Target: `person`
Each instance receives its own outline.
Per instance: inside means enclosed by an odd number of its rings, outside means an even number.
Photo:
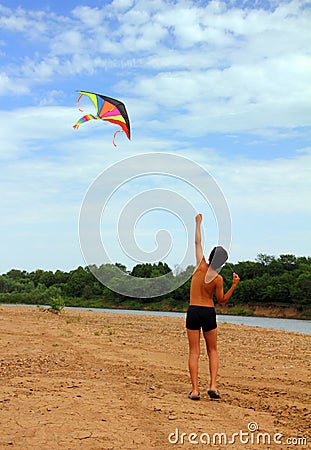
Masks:
[[[188,396],[191,400],[200,400],[200,395],[198,383],[198,367],[200,352],[200,343],[201,327],[204,337],[209,360],[210,382],[210,388],[207,393],[211,399],[220,399],[221,395],[217,388],[216,381],[218,370],[217,329],[216,314],[213,299],[214,293],[218,302],[221,306],[225,305],[232,295],[240,279],[238,275],[234,273],[233,276],[232,285],[228,291],[224,293],[222,276],[218,273],[221,267],[228,259],[228,255],[225,249],[220,246],[214,247],[209,256],[207,264],[204,256],[201,241],[201,230],[202,214],[198,214],[196,217],[195,241],[196,267],[193,273],[190,288],[190,303],[187,311],[186,320],[186,324],[189,347],[189,355],[188,364],[192,386],[192,390]]]

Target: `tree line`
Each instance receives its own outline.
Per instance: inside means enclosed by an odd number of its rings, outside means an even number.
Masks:
[[[40,269],[30,272],[17,269],[13,269],[4,274],[0,275],[0,303],[9,303],[46,305],[58,299],[67,306],[134,309],[145,308],[151,309],[183,311],[188,307],[191,277],[194,267],[189,265],[185,270],[172,270],[165,262],[153,263],[137,264],[130,272],[123,264],[105,264],[99,267],[93,266],[79,267],[68,272],[60,270],[48,271]],[[244,261],[233,264],[226,264],[222,269],[221,274],[224,280],[224,288],[228,289],[231,284],[233,271],[239,274],[241,280],[230,301],[230,305],[257,305],[294,306],[301,311],[309,311],[311,306],[311,257],[297,257],[291,254],[281,255],[277,257],[259,253],[255,261]],[[113,288],[122,283],[119,270],[139,278],[154,278],[167,274],[165,281],[168,285],[169,293],[161,296],[155,291],[153,297],[143,297],[138,298],[128,297],[117,293]],[[94,270],[102,271],[109,280],[110,289],[101,283],[93,274]]]

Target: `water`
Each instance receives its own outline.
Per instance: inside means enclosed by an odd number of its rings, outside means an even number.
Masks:
[[[305,334],[311,334],[311,320],[288,319],[276,318],[254,317],[226,315],[217,315],[217,320],[220,322],[225,322],[233,324],[238,324],[257,327],[288,331],[293,332],[297,332]],[[163,316],[186,318],[186,313],[170,312],[135,310],[109,309],[91,308],[66,308],[69,309],[80,309],[104,312],[123,314]]]
[[[252,317],[233,316],[227,315],[217,315],[219,322],[226,322],[234,324],[241,324],[251,326],[267,328],[272,328],[272,329],[296,332],[307,334],[311,334],[311,321],[309,320],[288,319],[278,318]]]
[[[221,315],[217,314],[217,320],[220,322],[226,322],[232,324],[237,324],[250,326],[295,332],[306,334],[311,334],[311,320],[288,319],[259,317],[238,316],[228,315]],[[99,308],[67,307],[64,309],[77,310],[83,310],[101,312],[105,312],[121,314],[146,315],[176,317],[185,318],[186,313],[154,311],[136,310],[111,309]],[[37,306],[35,305],[9,304],[3,306]],[[43,307],[47,307],[49,306],[41,305]]]

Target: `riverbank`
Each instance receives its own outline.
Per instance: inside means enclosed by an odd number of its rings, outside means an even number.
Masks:
[[[244,304],[234,305],[230,304],[221,307],[216,304],[216,310],[217,314],[225,315],[246,316],[290,319],[307,320],[311,320],[311,308],[307,307],[303,307],[270,305],[260,305]],[[125,302],[120,305],[116,305],[109,303],[105,306],[105,305],[101,308],[116,309],[137,309],[149,311],[184,312],[187,312],[187,306],[181,309],[175,308],[177,307],[172,308],[168,305],[164,303],[148,304],[147,306],[142,304],[134,304],[132,301],[128,304]],[[132,307],[136,305],[136,308]]]
[[[243,305],[237,305],[233,306],[229,305],[222,307],[216,307],[217,313],[225,315],[244,315],[256,317],[279,318],[288,319],[311,320],[311,308],[304,307],[286,306],[270,305],[272,306],[264,305],[257,305],[245,304]]]
[[[284,439],[311,439],[310,428],[311,398],[310,394],[311,336],[302,334],[219,323],[219,351],[220,355],[219,388],[222,394],[222,401],[210,401],[205,393],[208,387],[208,365],[203,344],[201,349],[200,376],[201,401],[193,402],[187,398],[190,387],[187,365],[187,340],[183,318],[147,316],[67,310],[58,315],[37,308],[1,306],[0,409],[1,432],[0,448],[33,449],[133,450],[148,449],[166,450],[170,448],[188,449],[194,447],[189,442],[189,434],[196,433],[198,439],[223,433],[222,439],[232,440],[234,433],[244,432],[244,444],[238,438],[229,446],[237,449],[278,448],[288,449],[294,446],[272,442],[276,433],[281,433]],[[259,432],[266,433],[266,439],[271,439],[271,444],[255,446],[250,440],[260,438]],[[208,448],[208,445],[198,444],[195,448]],[[308,448],[302,440],[298,448]],[[218,444],[213,448],[226,448]],[[252,425],[254,433],[249,430]]]

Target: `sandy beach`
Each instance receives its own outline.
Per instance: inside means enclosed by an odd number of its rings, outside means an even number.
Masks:
[[[218,327],[220,364],[218,387],[222,394],[221,401],[210,401],[207,396],[209,378],[207,357],[201,340],[200,379],[201,401],[195,402],[187,398],[191,386],[187,366],[188,347],[184,318],[131,315],[86,311],[67,310],[58,315],[33,307],[1,306],[0,342],[1,346],[0,367],[0,449],[39,450],[43,449],[128,450],[211,448],[224,449],[277,449],[310,448],[311,438],[310,412],[311,408],[311,335],[221,323]]]

